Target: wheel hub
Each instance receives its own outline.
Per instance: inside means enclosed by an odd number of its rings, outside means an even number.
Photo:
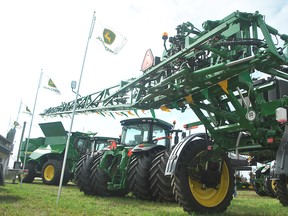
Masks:
[[[206,188],[213,188],[217,189],[217,188],[221,182],[221,171],[220,173],[221,166],[219,162],[213,162],[209,161],[207,163],[205,171],[202,171],[199,176],[198,181],[200,183],[204,184]]]

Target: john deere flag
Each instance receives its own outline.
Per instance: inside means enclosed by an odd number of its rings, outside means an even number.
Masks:
[[[43,84],[43,88],[51,91],[57,94],[61,94],[60,92],[53,81],[52,80],[52,79],[48,77],[44,77]]]
[[[26,114],[32,115],[32,113],[28,106],[24,104],[25,107],[23,111],[22,112]]]
[[[125,37],[118,32],[113,29],[109,27],[103,26],[98,22],[95,27],[96,39],[97,39],[102,42],[102,43],[106,50],[114,54],[118,54],[121,49],[123,48],[127,41]]]

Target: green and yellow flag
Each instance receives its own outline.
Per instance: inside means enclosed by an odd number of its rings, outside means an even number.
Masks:
[[[42,84],[43,88],[51,91],[57,94],[61,94],[60,92],[53,81],[52,80],[51,78],[46,76],[45,78],[44,76],[43,85]]]
[[[95,26],[96,39],[98,39],[103,45],[106,51],[110,52],[114,54],[118,54],[120,50],[124,47],[127,41],[127,39],[121,34],[115,30],[109,27],[101,25],[102,24],[98,22]]]

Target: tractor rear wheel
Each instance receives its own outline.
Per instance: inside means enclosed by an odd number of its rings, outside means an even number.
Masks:
[[[152,162],[152,166],[150,170],[150,189],[155,200],[160,201],[171,202],[175,202],[175,198],[172,190],[171,181],[172,180],[170,176],[165,176],[165,170],[168,159],[171,152],[171,150],[163,150],[158,153],[155,158]]]
[[[149,171],[152,165],[152,161],[155,157],[159,150],[157,150],[154,149],[149,151],[140,154],[134,155],[131,159],[128,170],[128,185],[129,189],[136,198],[146,200],[154,200],[153,195],[152,197],[152,192],[150,189],[150,183],[149,179],[150,175]]]
[[[23,183],[32,183],[34,180],[36,176],[36,165],[37,167],[36,163],[35,163],[29,161],[25,167],[28,171],[28,174],[26,175],[25,176],[22,180]]]
[[[94,154],[89,153],[81,157],[76,166],[75,173],[75,178],[74,178],[76,185],[80,190],[81,191],[83,191],[85,195],[93,195],[95,194],[92,189],[90,177],[91,173],[91,169],[93,164],[94,159],[98,153]]]
[[[177,202],[178,201],[185,211],[189,212],[206,213],[216,213],[225,211],[230,204],[233,197],[235,183],[234,180],[234,172],[232,168],[230,160],[226,154],[208,151],[206,141],[202,140],[196,140],[189,143],[183,151],[179,158],[178,165],[173,176],[173,191],[175,194]]]
[[[276,181],[276,193],[277,197],[282,205],[284,206],[288,206],[288,178],[285,174],[281,174],[283,175],[280,175],[280,179]]]
[[[62,168],[62,161],[53,159],[49,159],[43,166],[41,175],[43,183],[47,185],[59,185],[61,176]],[[65,185],[69,182],[69,171],[67,167],[66,166],[65,170],[62,184]]]

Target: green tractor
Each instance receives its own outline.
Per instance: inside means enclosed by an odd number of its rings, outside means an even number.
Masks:
[[[64,128],[61,122],[52,122],[48,123],[40,123],[39,125],[45,137],[41,137],[29,139],[29,143],[27,149],[27,153],[25,167],[28,171],[28,173],[21,181],[25,183],[32,183],[36,177],[42,178],[43,183],[49,185],[59,185],[61,174],[64,154],[68,137],[68,132]],[[77,162],[81,156],[92,150],[97,151],[109,144],[108,140],[116,138],[106,137],[99,137],[90,134],[79,132],[72,132],[71,134],[65,170],[63,180],[63,185],[66,185],[69,181],[74,179],[74,171]],[[20,156],[22,162],[24,164],[26,147],[28,139],[22,142]]]
[[[137,198],[146,200],[175,201],[171,186],[171,178],[164,174],[167,161],[171,151],[172,143],[170,142],[174,133],[174,144],[178,143],[179,139],[178,133],[183,130],[174,130],[175,121],[173,125],[156,118],[136,118],[134,119],[127,119],[120,122],[122,126],[122,133],[120,142],[112,140],[110,146],[106,147],[99,151],[90,153],[81,159],[77,164],[75,177],[77,185],[81,191],[88,195],[109,196],[124,196],[131,192]],[[181,135],[184,137],[184,133]]]
[[[273,169],[273,168],[275,164],[275,160],[256,168],[254,172],[254,176],[253,181],[254,181],[253,186],[254,191],[260,196],[269,196],[273,198],[277,197],[276,196],[276,181],[270,178],[270,170]]]

